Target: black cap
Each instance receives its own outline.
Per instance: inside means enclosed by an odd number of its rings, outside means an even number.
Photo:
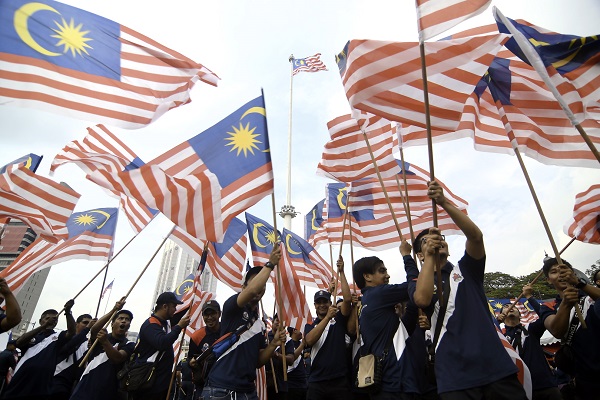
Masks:
[[[159,295],[156,301],[157,306],[158,305],[167,304],[183,304],[183,302],[178,299],[176,295],[172,292],[164,292]]]
[[[322,290],[317,291],[314,296],[314,300],[315,302],[319,299],[324,298],[328,300],[331,300],[331,295],[329,292]]]
[[[10,340],[7,342],[7,346],[10,345],[16,345],[17,341],[15,340]]]
[[[221,309],[219,303],[215,300],[209,300],[205,302],[202,307],[202,313],[204,313],[204,311],[208,309],[212,310],[216,312],[221,312]]]

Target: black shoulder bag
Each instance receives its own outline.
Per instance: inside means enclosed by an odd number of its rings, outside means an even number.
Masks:
[[[153,362],[136,362],[140,355],[135,353],[140,342],[139,339],[130,358],[117,374],[117,378],[119,381],[119,386],[121,390],[128,392],[144,391],[149,390],[153,387],[156,377],[155,371],[157,364],[164,354],[164,351],[159,353]]]
[[[449,276],[443,283],[442,295],[443,302],[440,307],[433,340],[431,344],[429,345],[428,350],[426,366],[426,377],[428,382],[433,385],[437,385],[435,373],[435,352],[445,317],[450,291]]]

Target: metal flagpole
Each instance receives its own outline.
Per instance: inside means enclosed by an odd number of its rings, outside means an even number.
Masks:
[[[294,57],[292,53],[289,58],[290,66],[290,92],[289,115],[288,142],[288,151],[287,174],[287,178],[286,203],[283,205],[279,214],[284,220],[284,227],[289,230],[291,230],[291,221],[297,214],[294,207],[291,204],[291,169],[292,147],[292,109],[293,87],[293,81]]]

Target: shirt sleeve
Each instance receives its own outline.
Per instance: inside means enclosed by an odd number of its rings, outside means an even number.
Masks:
[[[405,255],[404,257],[403,255],[404,267],[405,269],[407,282],[417,278],[419,275],[419,271],[416,263],[414,259],[409,255]]]
[[[172,350],[173,344],[178,337],[181,331],[181,327],[177,325],[167,334],[163,329],[162,324],[150,322],[141,330],[140,334],[142,342],[151,347],[157,350],[162,351]]]

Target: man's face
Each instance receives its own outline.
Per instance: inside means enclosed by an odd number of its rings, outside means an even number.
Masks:
[[[82,330],[88,326],[92,318],[84,317],[81,321],[76,324],[76,333],[80,333]]]
[[[117,317],[112,324],[112,332],[113,336],[118,337],[122,337],[126,336],[128,330],[130,329],[131,320],[130,315],[123,313],[117,315]]]
[[[324,298],[318,298],[314,303],[315,308],[317,315],[321,318],[325,317],[326,316],[328,311],[332,304],[331,300]]]
[[[564,281],[560,281],[559,277],[561,269],[557,264],[553,266],[548,270],[547,282],[553,286],[557,290],[561,291],[567,288],[568,284]]]
[[[207,309],[203,312],[202,316],[206,326],[209,330],[214,331],[218,326],[221,313],[211,309]]]
[[[266,290],[266,285],[265,284],[257,294],[249,303],[252,308],[257,307],[264,294]],[[255,275],[248,279],[248,285],[254,278],[255,280],[256,275]]]
[[[365,278],[370,278],[368,282],[369,282],[369,286],[377,286],[381,285],[388,284],[390,276],[387,272],[387,269],[383,263],[377,265],[374,273],[370,274],[364,274],[367,275]]]
[[[273,331],[277,331],[279,328],[279,326],[280,322],[278,318],[274,318],[272,322],[272,329]]]
[[[176,312],[177,304],[173,303],[169,303],[162,306],[165,307],[166,307],[167,313],[167,319],[171,319],[175,314]]]
[[[439,255],[446,258],[450,255],[449,254],[448,244],[445,240],[445,236],[441,235],[441,231],[440,234],[442,237],[441,246],[439,249]],[[421,243],[421,247],[422,249],[426,241],[427,243],[428,238],[432,237],[435,235],[427,234],[420,239]],[[422,262],[424,258],[424,257],[422,252],[418,254]]]
[[[518,307],[513,307],[511,311],[509,312],[507,312],[511,305],[512,304],[504,304],[502,308],[502,313],[506,315],[507,317],[510,316],[519,320],[521,316],[519,310],[516,308]]]
[[[291,338],[295,341],[299,341],[301,340],[303,335],[301,331],[297,329],[294,329],[291,335]]]
[[[51,322],[48,324],[46,329],[51,330],[55,328],[57,324],[58,318],[58,314],[51,313],[47,314],[43,314],[39,321],[40,325],[43,325],[47,323],[47,320]]]

